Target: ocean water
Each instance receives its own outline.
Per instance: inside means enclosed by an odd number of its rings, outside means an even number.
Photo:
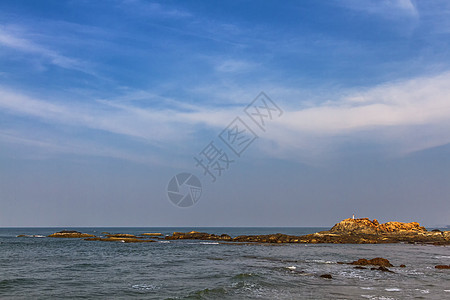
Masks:
[[[229,244],[193,240],[163,241],[152,243],[126,243],[87,241],[76,239],[62,239],[42,237],[15,237],[20,234],[44,236],[63,229],[74,230],[99,235],[103,232],[140,234],[146,232],[159,232],[170,235],[173,231],[201,231],[218,234],[227,233],[231,235],[280,233],[300,235],[319,231],[325,228],[1,228],[0,233],[0,299],[43,299],[56,298],[79,299],[300,299],[450,299],[450,271],[434,269],[436,264],[450,264],[450,247],[401,244],[375,245],[289,244]],[[407,268],[391,267],[393,273],[354,269],[353,266],[337,264],[338,261],[352,261],[356,259],[382,257],[389,259],[396,266],[404,263]],[[331,274],[333,279],[320,278],[321,274]]]

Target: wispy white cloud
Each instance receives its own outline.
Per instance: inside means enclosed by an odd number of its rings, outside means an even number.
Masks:
[[[20,52],[38,56],[45,60],[46,62],[63,68],[81,71],[87,73],[92,73],[87,66],[86,62],[67,56],[60,54],[59,52],[38,43],[29,38],[27,38],[23,28],[19,28],[15,26],[0,26],[0,45],[7,47]]]
[[[137,0],[120,0],[118,2],[120,7],[129,11],[133,13],[133,15],[156,16],[164,17],[169,18],[182,18],[191,17],[192,15],[188,10],[175,7],[171,7],[160,3],[152,2]]]
[[[273,88],[270,96],[282,106],[285,111],[283,117],[274,122],[261,144],[264,150],[273,155],[295,157],[294,152],[327,155],[347,141],[355,140],[378,144],[394,154],[406,153],[450,143],[450,85],[450,72],[441,74],[385,84],[359,91],[352,90],[334,100],[295,105],[292,99],[300,93],[294,89]],[[172,99],[172,108],[144,108],[129,100],[138,96],[123,97],[128,101],[108,100],[104,99],[82,105],[69,102],[57,102],[35,98],[2,88],[0,92],[0,107],[3,111],[11,114],[31,116],[52,124],[60,124],[106,131],[138,139],[146,143],[169,146],[186,142],[196,137],[200,129],[205,128],[216,130],[222,129],[236,116],[242,113],[242,106],[202,106],[190,104],[177,108],[177,101]],[[144,92],[138,95],[143,97],[148,95]],[[251,101],[253,97],[248,97],[247,102]]]
[[[254,69],[254,68],[258,65],[247,61],[231,59],[226,59],[228,60],[224,60],[217,63],[216,68],[217,71],[227,73],[238,73],[247,72]]]
[[[351,9],[372,14],[378,15],[382,17],[391,18],[395,16],[401,15],[414,17],[418,17],[419,13],[414,3],[410,0],[382,0],[378,1],[368,0],[347,0],[341,1],[339,3]]]

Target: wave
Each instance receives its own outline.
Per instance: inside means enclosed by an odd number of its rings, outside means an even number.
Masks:
[[[319,259],[312,259],[314,260],[310,260],[310,262],[320,263],[327,264],[336,264],[336,262],[335,261],[331,261]]]
[[[136,284],[132,285],[133,290],[134,289],[137,289],[142,291],[146,291],[159,289],[159,287],[155,285],[147,284]]]
[[[16,237],[21,237],[36,238],[44,238],[47,236],[41,235],[19,235]]]
[[[225,288],[221,287],[217,288],[211,288],[213,289],[207,288],[192,293],[187,297],[184,298],[191,299],[204,299],[217,298],[221,299],[224,295],[228,294],[228,292]]]
[[[385,288],[386,291],[391,292],[398,292],[402,290],[399,288]]]

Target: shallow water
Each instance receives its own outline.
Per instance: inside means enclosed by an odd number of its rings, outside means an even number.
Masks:
[[[188,240],[133,244],[109,242],[90,242],[77,239],[61,239],[41,237],[17,238],[18,234],[39,235],[44,236],[63,229],[70,229],[98,235],[102,232],[139,234],[146,232],[159,232],[170,235],[173,231],[203,231],[211,233],[227,233],[231,235],[281,233],[300,235],[319,231],[323,228],[9,228],[0,230],[0,299],[23,298],[29,299],[68,298],[89,298],[184,299],[450,299],[450,270],[438,270],[433,267],[438,264],[450,264],[450,247],[401,244],[377,245],[284,244],[279,245],[259,244],[226,244],[208,241],[196,241]],[[395,266],[406,264],[406,268],[392,267],[395,273],[367,270],[358,270],[349,265],[336,264],[340,261],[351,261],[361,258],[381,257],[389,259]],[[324,279],[319,276],[326,273],[332,275],[333,279]]]

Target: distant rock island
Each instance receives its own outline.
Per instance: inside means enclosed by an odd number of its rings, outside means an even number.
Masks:
[[[232,237],[227,234],[218,235],[194,231],[184,233],[182,232],[175,232],[171,235],[163,237],[161,233],[145,233],[138,236],[127,234],[107,234],[105,231],[106,236],[100,237],[75,231],[69,231],[65,230],[49,235],[49,237],[66,238],[84,238],[89,241],[138,242],[151,242],[156,239],[173,240],[210,240],[226,242],[257,243],[325,243],[348,244],[367,244],[390,243],[415,243],[439,245],[450,245],[450,231],[445,231],[435,230],[429,231],[416,222],[405,223],[399,222],[388,222],[381,224],[375,219],[361,218],[357,219],[349,218],[338,223],[329,230],[301,236],[286,235],[281,233],[264,235],[244,235]]]

